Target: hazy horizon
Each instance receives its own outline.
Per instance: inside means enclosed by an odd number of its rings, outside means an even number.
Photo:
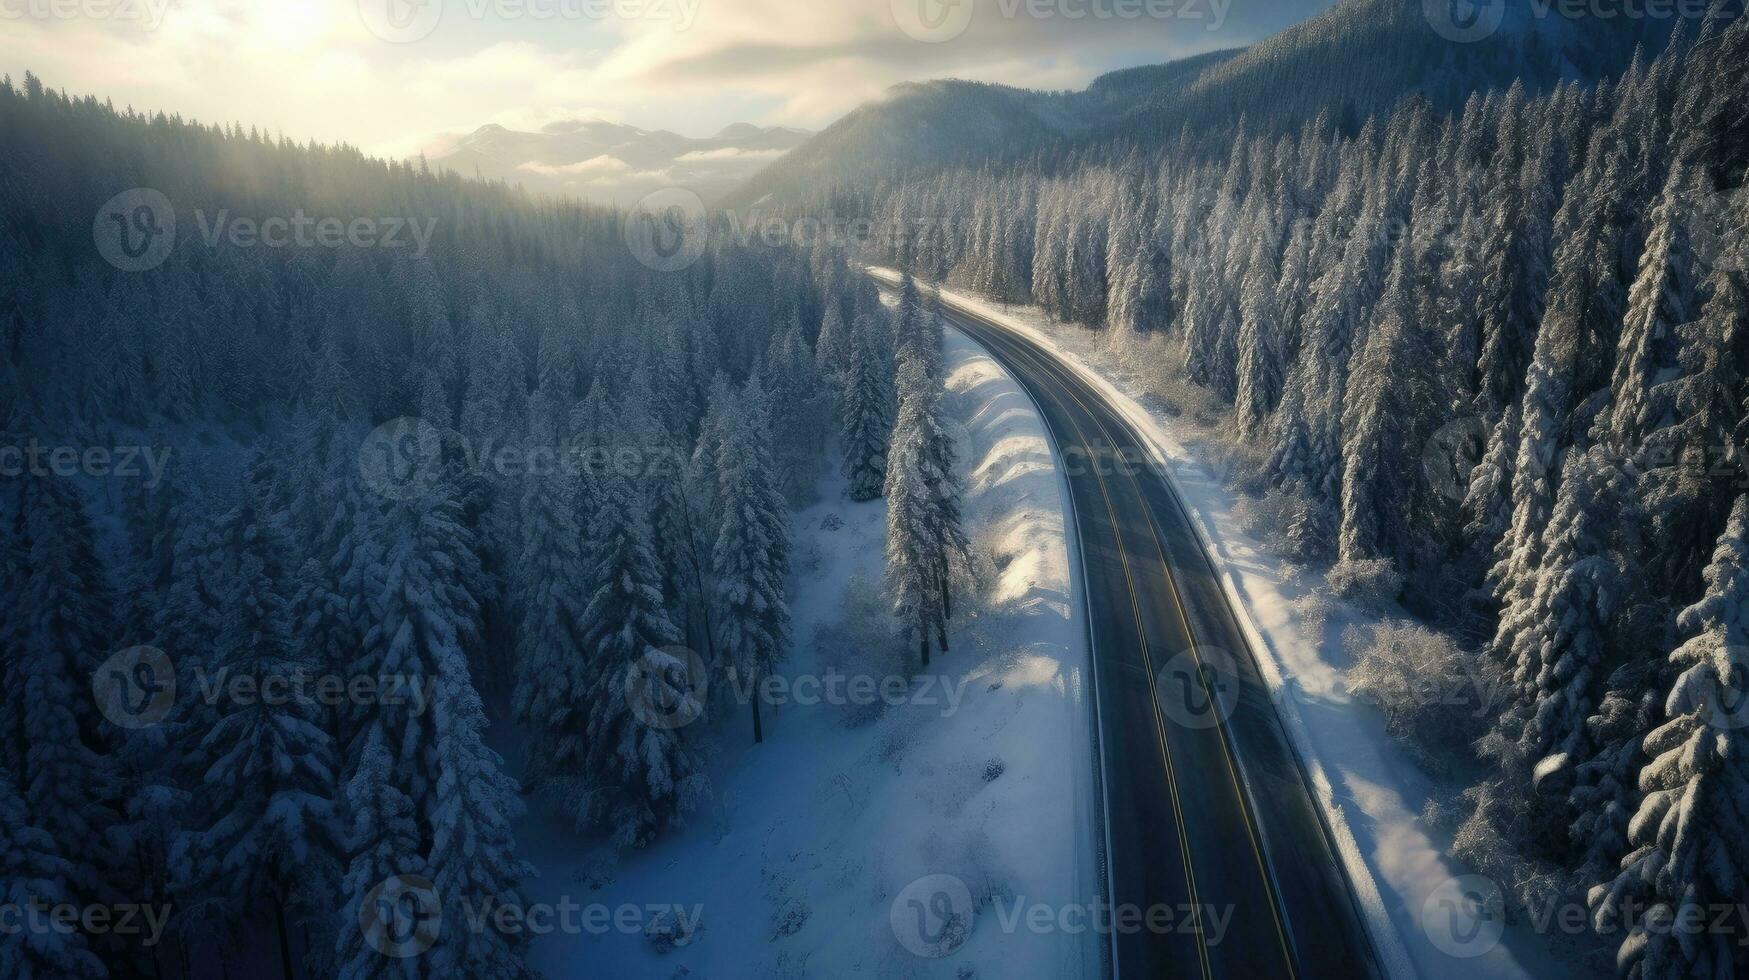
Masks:
[[[737,122],[818,130],[897,83],[951,77],[1044,89],[1078,89],[1105,72],[1251,43],[1328,7],[1317,0],[1243,4],[1228,0],[855,0],[803,5],[777,0],[184,0],[0,0],[0,70],[19,78],[28,69],[56,89],[208,122],[242,122],[301,141],[346,142],[375,155],[411,158],[492,122],[523,131],[566,119],[597,119],[699,138]]]

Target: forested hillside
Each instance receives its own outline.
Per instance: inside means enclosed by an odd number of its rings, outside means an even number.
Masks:
[[[1639,49],[1656,54],[1681,16],[1564,17],[1533,4],[1450,5],[1441,0],[1339,0],[1329,10],[1248,48],[1223,50],[1103,75],[1080,92],[1040,92],[954,80],[897,86],[885,99],[860,107],[762,171],[725,200],[736,208],[825,210],[828,200],[842,213],[866,214],[866,196],[888,194],[888,185],[938,177],[945,170],[985,167],[1066,173],[1089,166],[1115,167],[1133,156],[1175,155],[1224,145],[1236,129],[1271,138],[1297,133],[1316,116],[1349,137],[1367,120],[1415,97],[1440,115],[1461,108],[1471,94],[1522,85],[1528,94],[1541,94],[1564,82],[1588,83],[1621,73]],[[1479,27],[1463,28],[1446,20],[1466,8],[1480,13]]]
[[[1036,303],[1058,319],[1106,329],[1139,370],[1179,370],[1230,407],[1234,430],[1262,450],[1261,481],[1283,505],[1285,548],[1368,583],[1466,641],[1506,699],[1487,708],[1492,730],[1472,747],[1447,746],[1476,781],[1456,807],[1458,856],[1533,904],[1564,893],[1589,902],[1594,926],[1630,976],[1726,975],[1749,964],[1728,936],[1672,929],[1669,924],[1749,899],[1741,704],[1749,668],[1745,398],[1749,351],[1749,82],[1749,22],[1720,15],[1594,86],[1569,81],[1536,95],[1522,85],[1478,96],[1449,114],[1418,97],[1348,129],[1328,110],[1289,135],[1238,127],[1109,164],[966,169],[881,189],[875,196],[880,259],[1005,302]]]
[[[1367,116],[1387,112],[1408,96],[1420,96],[1440,112],[1459,108],[1471,92],[1520,84],[1537,93],[1563,81],[1590,80],[1618,73],[1641,44],[1657,50],[1667,37],[1676,17],[1551,17],[1534,3],[1456,4],[1418,0],[1339,0],[1323,13],[1267,39],[1202,72],[1182,90],[1156,99],[1099,135],[1121,152],[1131,146],[1153,147],[1187,127],[1197,134],[1229,132],[1242,118],[1272,133],[1294,129],[1326,110],[1351,133]],[[1466,12],[1476,15],[1473,26],[1461,18]]]
[[[1148,106],[1170,101],[1211,67],[1236,55],[1234,51],[1218,51],[1169,63],[1108,73],[1080,92],[1037,92],[1006,86],[945,79],[896,86],[882,99],[856,109],[757,174],[726,199],[736,208],[809,199],[830,188],[905,178],[951,166],[1022,157],[1034,153],[1056,153],[1064,142],[1116,127]]]
[[[786,653],[787,508],[815,486],[839,388],[860,492],[880,496],[894,411],[894,323],[841,253],[721,246],[680,272],[646,266],[619,212],[556,203],[331,147],[128,111],[51,92],[29,75],[0,87],[0,439],[8,478],[0,482],[0,824],[7,902],[160,904],[175,911],[161,945],[117,931],[39,931],[0,946],[0,974],[62,977],[215,975],[220,968],[363,977],[394,968],[397,935],[371,917],[410,898],[383,886],[418,880],[450,924],[415,963],[419,976],[523,976],[526,932],[462,928],[482,902],[512,904],[531,871],[519,858],[510,825],[528,797],[592,836],[639,847],[683,819],[709,794],[703,760],[713,738],[747,738],[747,729],[648,723],[638,708],[690,710],[689,646],[707,671],[755,685]],[[511,772],[484,739],[497,720],[515,724],[529,744],[527,771]]]

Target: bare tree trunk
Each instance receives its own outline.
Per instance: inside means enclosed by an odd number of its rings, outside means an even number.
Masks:
[[[283,899],[276,899],[274,904],[276,924],[284,980],[295,980],[285,916]]]
[[[760,709],[760,698],[756,687],[751,702],[754,741],[755,745],[762,744],[763,739],[762,724]]]

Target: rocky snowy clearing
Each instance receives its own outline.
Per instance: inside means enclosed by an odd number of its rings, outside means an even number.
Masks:
[[[1097,945],[1089,934],[1029,929],[1016,908],[1087,906],[1097,888],[1093,728],[1085,622],[1069,557],[1065,490],[1036,409],[1008,376],[978,346],[949,330],[945,345],[949,416],[956,421],[966,520],[980,568],[978,599],[956,616],[952,651],[925,670],[907,670],[889,636],[877,593],[883,565],[885,503],[850,503],[836,474],[821,482],[819,502],[794,516],[793,652],[781,670],[785,703],[767,711],[766,744],[751,747],[745,707],[702,722],[721,726],[728,750],[709,766],[715,801],[686,828],[639,852],[620,855],[579,845],[569,828],[537,804],[517,831],[523,854],[542,872],[524,891],[530,903],[577,908],[566,927],[536,940],[530,960],[549,977],[797,976],[1069,977],[1098,975]],[[965,881],[979,909],[968,939],[949,955],[935,960],[907,950],[917,940],[900,897],[908,885],[933,874]],[[852,678],[869,677],[883,692],[907,673],[911,684],[899,697],[859,694]],[[648,932],[672,934],[681,922],[679,941],[652,941]]]
[[[1002,306],[944,288],[941,299],[1005,324],[1052,348],[1099,386],[1155,448],[1195,520],[1253,639],[1283,718],[1311,774],[1392,975],[1469,978],[1572,974],[1579,964],[1563,957],[1563,927],[1557,922],[1500,922],[1468,910],[1468,869],[1449,857],[1450,834],[1428,826],[1421,816],[1427,804],[1453,788],[1428,777],[1388,736],[1379,710],[1349,689],[1347,674],[1354,661],[1353,639],[1386,621],[1409,619],[1393,605],[1365,609],[1335,597],[1324,573],[1286,562],[1259,539],[1272,537],[1249,500],[1231,486],[1233,448],[1223,440],[1220,420],[1169,415],[1150,404],[1096,332],[1055,322],[1036,308]]]

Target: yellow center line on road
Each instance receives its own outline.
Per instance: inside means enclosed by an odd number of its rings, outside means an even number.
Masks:
[[[1094,473],[1111,520],[1129,590],[1129,598],[1148,681],[1151,705],[1165,764],[1170,796],[1175,815],[1187,885],[1197,917],[1196,943],[1204,980],[1212,980],[1212,972],[1202,928],[1202,907],[1198,893],[1170,746],[1161,712],[1150,650],[1139,606],[1139,594],[1130,571],[1130,561],[1117,514],[1102,473],[1095,466]],[[1090,450],[1096,450],[1070,412],[1063,412],[1082,446]],[[1030,352],[1016,346],[1022,354],[1035,361]],[[1087,408],[1077,397],[1077,402],[1084,412]],[[1051,400],[1064,404],[1053,396]]]
[[[1219,718],[1218,734],[1226,767],[1243,815],[1247,833],[1262,880],[1270,899],[1269,903],[1281,952],[1291,978],[1297,974],[1278,906],[1279,896],[1261,852],[1261,847],[1249,801],[1240,784],[1229,741],[1226,719]],[[1198,644],[1188,621],[1185,604],[1160,538],[1160,532],[1151,510],[1145,506],[1145,495],[1134,473],[1125,467],[1125,473],[1144,502],[1144,510],[1148,512],[1149,532],[1161,562],[1174,607],[1189,644],[1199,681],[1211,705],[1219,704],[1209,687]],[[1049,363],[1047,358],[1035,353],[1022,343],[1015,342],[1013,347],[1022,351],[1035,363],[1057,378],[1061,386],[1089,417],[1111,447],[1114,455],[1118,455],[1118,444],[1099,417],[1078,394],[1075,387],[1079,380],[1070,377],[1067,371]],[[1103,475],[1095,472],[1104,493],[1105,487]],[[1086,445],[1086,438],[1076,423],[1077,433]],[[1132,604],[1136,600],[1132,582]],[[1107,504],[1110,508],[1110,499],[1107,493]],[[1126,551],[1126,578],[1128,572]]]

